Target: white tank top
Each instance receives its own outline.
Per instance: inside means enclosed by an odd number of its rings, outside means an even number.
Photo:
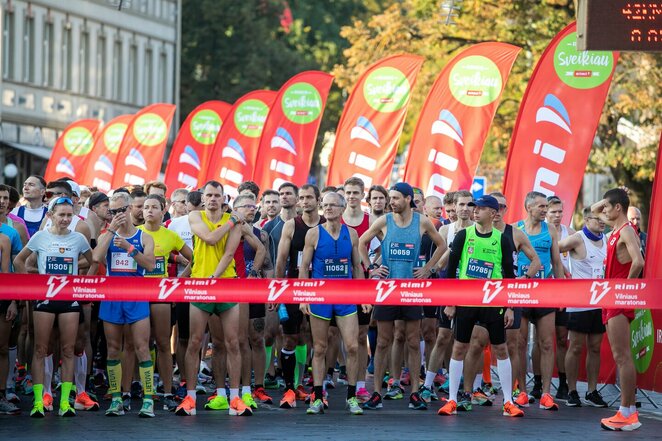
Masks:
[[[563,265],[566,270],[570,270],[570,255],[569,251],[564,253],[560,253],[560,257],[562,265]],[[569,236],[569,231],[567,227],[565,225],[561,225],[561,234],[559,240],[559,242]]]
[[[455,227],[455,223],[450,223],[447,232],[447,246],[450,248],[453,242],[454,238],[456,234]]]
[[[603,237],[601,247],[595,246],[593,242],[589,240],[583,231],[578,232],[584,243],[586,251],[586,258],[581,260],[570,257],[573,279],[600,279],[604,278],[604,261],[606,257],[607,249],[606,239]],[[574,312],[587,311],[598,308],[567,308],[567,312]]]

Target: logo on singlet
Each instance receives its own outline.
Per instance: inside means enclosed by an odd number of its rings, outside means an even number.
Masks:
[[[48,284],[48,289],[46,294],[46,298],[52,298],[56,296],[69,282],[66,276],[52,276],[48,278],[47,286]]]
[[[289,282],[285,280],[271,280],[269,284],[269,289],[270,291],[268,297],[268,302],[272,302],[279,298],[282,294],[289,286]]]
[[[591,286],[590,293],[591,291],[591,296],[590,305],[597,305],[605,296],[611,289],[608,281],[604,282],[600,282],[594,281]]]
[[[484,295],[482,303],[485,304],[490,304],[495,297],[504,289],[501,281],[488,281],[484,283],[483,289]]]
[[[393,281],[386,281],[380,280],[377,284],[376,288],[377,294],[375,302],[377,303],[381,303],[389,297],[391,293],[395,290],[397,284]]]
[[[158,298],[160,300],[164,300],[169,297],[180,284],[180,282],[176,279],[161,279],[159,284],[160,290]]]

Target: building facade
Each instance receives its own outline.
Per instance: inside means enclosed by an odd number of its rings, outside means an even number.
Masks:
[[[2,39],[0,53],[0,181],[19,186],[30,173],[42,173],[57,138],[68,124],[78,119],[91,118],[107,122],[118,115],[135,112],[146,105],[158,102],[179,104],[179,53],[181,0],[0,0],[0,28]],[[175,128],[179,119],[176,115]]]

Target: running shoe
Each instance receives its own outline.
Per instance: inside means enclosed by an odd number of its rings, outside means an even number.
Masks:
[[[0,397],[0,414],[13,415],[19,414],[20,412],[20,408],[19,408],[14,404],[6,399],[6,397],[2,397],[1,399]]]
[[[52,412],[53,410],[53,397],[52,395],[48,393],[44,393],[43,396],[43,404],[44,410],[48,412]]]
[[[252,409],[257,409],[258,407],[257,403],[255,401],[252,396],[253,395],[249,392],[245,393],[241,396],[241,400],[248,406]]]
[[[14,388],[7,388],[5,395],[6,399],[11,403],[15,404],[19,404],[21,400],[20,399],[20,398],[16,393]]]
[[[481,389],[485,394],[491,401],[495,401],[498,390],[493,384],[488,382],[489,383],[485,383]]]
[[[471,395],[471,400],[472,404],[482,406],[491,406],[492,404],[492,400],[485,394],[481,388],[477,388]]]
[[[469,393],[462,391],[461,390],[458,394],[457,410],[462,411],[471,411],[472,409],[472,397]]]
[[[539,407],[542,409],[556,411],[558,410],[558,406],[554,401],[552,397],[549,393],[545,393],[541,398],[540,400]]]
[[[361,415],[363,414],[363,410],[360,405],[356,397],[350,397],[346,402],[346,407],[352,415]]]
[[[530,395],[534,397],[536,399],[540,400],[542,396],[542,384],[540,383],[535,383],[532,390]]]
[[[348,385],[348,378],[346,373],[340,373],[337,380],[338,384],[344,386]]]
[[[307,410],[306,411],[307,414],[312,415],[323,414],[324,412],[324,404],[322,400],[320,399],[315,399],[309,406]]]
[[[438,414],[439,415],[445,416],[456,415],[457,413],[457,403],[453,400],[448,400],[444,406],[439,409]]]
[[[638,417],[638,412],[634,413],[627,418],[622,415],[619,410],[614,416],[607,418],[601,419],[601,427],[606,430],[619,431],[633,431],[641,427]]]
[[[368,390],[364,387],[361,388],[356,391],[356,397],[359,402],[364,403],[368,401],[370,399],[371,395]]]
[[[409,370],[410,369],[405,368],[402,372],[400,378],[400,383],[406,386],[411,384],[411,376]]]
[[[217,395],[210,397],[203,407],[207,410],[228,410],[230,406],[227,397],[224,395]]]
[[[205,395],[207,392],[207,390],[203,384],[198,381],[195,388],[196,392],[196,395]]]
[[[566,406],[571,407],[581,407],[581,400],[576,390],[574,390],[569,392],[568,397],[566,401]]]
[[[174,397],[174,395],[170,394],[169,395],[165,395],[163,399],[163,410],[169,411],[170,412],[174,412],[178,406],[178,404]]]
[[[35,418],[43,418],[45,415],[44,407],[43,403],[35,403],[30,413],[30,417]]]
[[[259,401],[260,403],[267,404],[273,404],[273,402],[272,398],[268,395],[263,387],[258,387],[260,388],[256,388],[253,392],[253,399]]]
[[[394,385],[388,388],[387,392],[384,396],[384,399],[391,400],[398,400],[403,399],[404,395],[404,390],[400,385],[394,384]]]
[[[175,393],[176,397],[179,401],[184,400],[187,395],[187,391],[186,382],[180,382]]]
[[[447,394],[449,393],[449,378],[448,376],[442,385],[438,387],[438,392],[441,392]]]
[[[608,404],[604,400],[600,393],[596,389],[592,392],[587,392],[585,396],[585,401],[588,405],[593,407],[604,408],[608,407]]]
[[[251,416],[253,413],[251,407],[244,402],[243,399],[236,395],[232,400],[230,404],[229,413],[230,416]],[[244,394],[249,397],[250,397],[250,394]]]
[[[154,404],[152,399],[143,399],[142,407],[141,408],[139,412],[139,417],[144,418],[153,418],[155,417],[154,408]]]
[[[296,407],[296,403],[297,397],[294,391],[290,389],[288,389],[283,396],[283,397],[280,401],[280,408],[294,408]]]
[[[125,414],[125,412],[122,399],[120,398],[113,398],[110,407],[106,410],[105,415],[108,416],[120,416]]]
[[[568,399],[569,392],[567,383],[563,383],[559,384],[556,395],[555,394],[556,399],[562,400],[564,401]]]
[[[124,410],[127,412],[131,410],[131,395],[127,393],[126,393],[122,395],[122,403],[123,401]]]
[[[304,385],[299,385],[295,390],[296,400],[299,401],[304,401],[304,402],[309,398],[309,394],[304,390],[306,389],[302,386]]]
[[[424,402],[429,403],[432,401],[438,401],[438,398],[439,399],[435,391],[423,385],[421,385],[418,392],[421,398]]]
[[[323,380],[323,385],[324,389],[328,390],[329,389],[335,389],[335,384],[331,375],[327,374],[324,381]]]
[[[99,403],[91,399],[86,392],[82,392],[76,396],[74,407],[75,410],[90,411],[95,411],[99,410]]]
[[[196,415],[196,403],[194,399],[187,395],[182,402],[176,409],[175,414],[181,416],[192,416]],[[204,407],[207,408],[207,405]]]
[[[264,382],[265,389],[269,389],[272,390],[280,388],[279,387],[279,383],[276,378],[270,375],[271,374],[266,374],[265,379],[265,384]]]
[[[410,394],[409,406],[407,406],[411,409],[418,410],[427,410],[427,405],[425,401],[421,399],[421,398],[418,392],[413,392],[415,393]]]
[[[520,392],[520,393],[515,396],[517,397],[514,397],[514,401],[518,406],[523,407],[529,407],[529,398],[527,393],[525,392]]]
[[[377,392],[374,392],[368,401],[363,404],[363,409],[370,410],[374,410],[383,408],[383,404],[381,395]]]
[[[435,377],[434,376],[433,384],[437,386],[440,386],[446,382],[447,380],[445,376],[443,374],[437,373]]]
[[[510,402],[506,402],[503,406],[502,411],[503,409],[503,416],[512,417],[522,417],[524,416],[524,412],[520,409],[514,403]]]
[[[31,376],[27,374],[21,383],[21,386],[25,395],[33,395],[33,386],[31,378]]]

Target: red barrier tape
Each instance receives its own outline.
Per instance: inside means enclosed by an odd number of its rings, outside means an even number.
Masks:
[[[2,274],[0,285],[0,300],[63,300],[96,301],[206,302],[295,303],[374,304],[409,306],[456,305],[478,306],[577,307],[662,309],[662,279],[598,280],[535,280],[515,279],[482,281],[441,279],[425,280],[334,280],[262,279],[208,279],[78,276],[56,276],[25,274]]]

